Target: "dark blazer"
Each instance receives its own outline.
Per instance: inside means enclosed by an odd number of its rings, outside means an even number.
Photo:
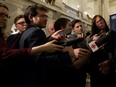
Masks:
[[[22,48],[26,47],[26,48],[35,46],[44,44],[45,43],[48,41],[45,34],[43,30],[38,27],[34,26],[29,26],[27,30],[24,31],[20,39],[19,45],[21,45],[18,47]],[[39,53],[41,54],[43,54],[41,55],[46,57],[44,58],[51,60],[52,60],[53,57],[53,62],[56,58],[56,61],[59,61],[59,57],[61,57],[61,54],[60,56],[56,54],[55,53],[55,58],[52,53],[52,57],[51,54],[44,53]],[[61,61],[62,59],[67,61],[64,62],[68,61],[67,62],[66,64],[70,64],[71,61],[70,60],[68,53],[66,52],[67,53],[63,53],[65,54],[69,57],[67,58],[62,58]],[[47,58],[46,55],[43,55],[44,54],[48,54],[47,55]],[[58,53],[60,53],[59,51]]]
[[[46,36],[44,32],[44,30],[43,32],[40,28],[36,28],[35,26],[30,26],[27,28],[28,29],[24,31],[21,37],[19,44],[20,44],[20,48],[29,47],[40,45],[45,43],[46,39],[45,41],[46,37]]]
[[[16,47],[16,49],[19,48],[19,42],[21,35],[21,33],[16,33],[18,34],[13,34],[8,37],[7,40],[7,45],[11,48],[15,49]]]
[[[69,56],[68,52],[58,52],[54,53],[50,53],[52,54],[44,53],[37,53],[39,54],[34,56],[34,60],[32,60],[34,64],[34,68],[37,68],[35,69],[36,75],[36,80],[34,84],[35,86],[44,87],[49,86],[53,87],[54,85],[54,87],[61,86],[61,83],[63,86],[63,84],[67,85],[67,81],[65,83],[65,80],[67,80],[69,81],[69,79],[63,78],[68,72],[66,74],[66,72],[64,73],[69,66],[70,65],[72,64]],[[29,47],[40,45],[41,45],[47,42],[49,40],[46,37],[46,36],[43,30],[38,27],[34,26],[29,26],[23,33],[20,39],[19,45],[20,43],[20,48]],[[59,78],[60,80],[60,81],[58,80]]]

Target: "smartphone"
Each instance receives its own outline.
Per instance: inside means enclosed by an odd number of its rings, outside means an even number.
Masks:
[[[71,34],[72,29],[71,28],[67,28],[67,29],[62,30],[64,31],[62,31],[58,33],[62,36],[65,36]]]

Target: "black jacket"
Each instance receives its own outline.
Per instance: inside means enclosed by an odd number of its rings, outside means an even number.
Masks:
[[[68,73],[67,75],[68,72],[66,72],[70,65],[72,64],[70,59],[69,54],[68,52],[58,52],[54,53],[38,53],[38,54],[34,56],[34,60],[32,60],[34,64],[35,71],[36,75],[35,73],[36,77],[35,75],[36,80],[34,84],[37,84],[34,86],[44,87],[49,86],[53,87],[52,86],[56,87],[57,86],[62,86],[63,84],[67,85],[67,81],[69,81],[68,76],[67,78]],[[20,48],[22,48],[26,47],[26,48],[35,46],[40,45],[41,45],[47,42],[48,40],[43,30],[38,27],[34,26],[29,26],[23,33],[20,39],[19,46],[20,44]]]

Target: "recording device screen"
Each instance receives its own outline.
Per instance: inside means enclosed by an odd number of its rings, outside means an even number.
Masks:
[[[64,31],[59,32],[60,35],[63,36],[70,34],[71,34],[72,29],[70,28],[66,29],[62,30]]]

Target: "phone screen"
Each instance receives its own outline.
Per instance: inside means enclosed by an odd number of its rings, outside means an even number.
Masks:
[[[69,29],[65,29],[62,31],[58,33],[62,36],[63,36],[71,34],[72,29],[70,28]]]

